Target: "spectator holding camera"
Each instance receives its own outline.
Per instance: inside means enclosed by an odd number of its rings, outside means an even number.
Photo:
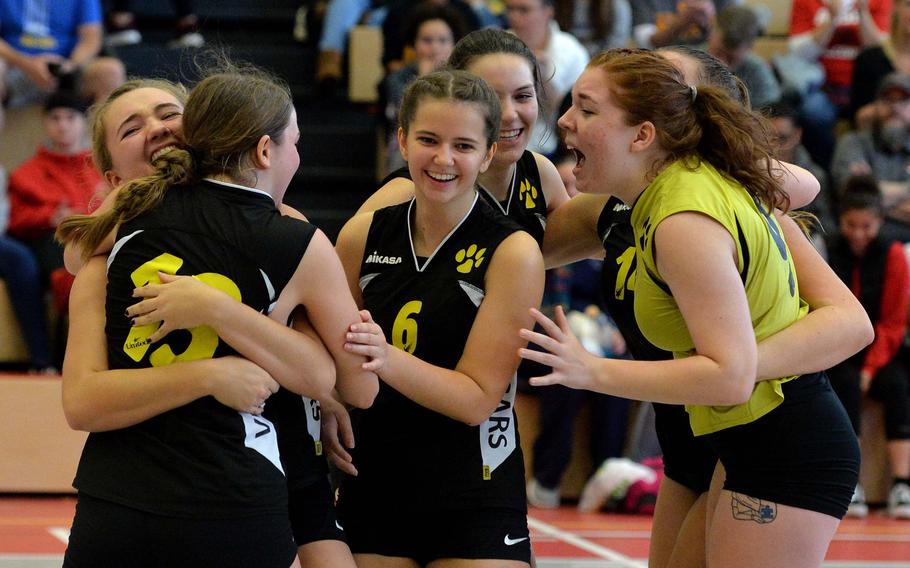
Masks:
[[[122,62],[111,58],[97,58],[102,46],[101,10],[99,0],[0,0],[0,89],[4,103],[12,107],[38,103],[64,83],[72,81],[88,66],[94,67],[91,74],[101,76],[100,81],[124,75]],[[93,88],[87,85],[89,98],[94,98]]]
[[[809,65],[819,64],[824,71],[825,79],[820,88],[813,88],[801,95],[800,116],[805,132],[804,142],[816,161],[826,168],[829,164],[835,144],[834,127],[838,117],[848,106],[855,59],[861,49],[878,45],[886,38],[893,0],[794,0],[791,12],[788,41],[790,52]]]
[[[631,3],[633,22],[633,37],[637,45],[644,48],[655,48],[673,45],[697,45],[705,42],[713,25],[717,12],[730,5],[737,4],[736,0],[637,0]]]

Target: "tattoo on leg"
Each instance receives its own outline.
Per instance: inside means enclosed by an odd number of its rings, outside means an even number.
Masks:
[[[746,495],[733,492],[731,501],[733,517],[738,520],[753,521],[759,524],[765,524],[773,522],[776,518],[777,514],[777,504],[772,502],[760,500]]]

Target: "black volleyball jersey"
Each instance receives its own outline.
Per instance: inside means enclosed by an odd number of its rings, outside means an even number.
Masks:
[[[520,227],[531,235],[538,243],[542,247],[547,215],[547,203],[542,188],[542,184],[538,166],[533,153],[526,150],[517,163],[510,189],[505,201],[500,202],[485,188],[478,183],[479,192],[484,199],[495,210],[517,222]],[[393,179],[398,178],[412,179],[407,165],[388,175],[381,183],[380,188]]]
[[[656,347],[645,339],[636,321],[634,311],[634,298],[635,278],[637,263],[631,219],[632,209],[616,197],[610,197],[598,218],[597,229],[606,253],[602,268],[603,297],[607,310],[625,339],[629,351],[636,360],[665,360],[672,359],[672,354]]]
[[[494,413],[478,427],[468,425],[421,406],[381,381],[376,401],[370,409],[354,411],[357,444],[353,452],[359,475],[345,481],[340,499],[353,505],[385,503],[399,507],[470,509],[485,506],[525,509],[523,460],[514,411],[515,376]],[[521,227],[493,211],[477,194],[471,209],[429,258],[416,258],[411,244],[410,221],[415,200],[375,211],[368,234],[359,278],[365,306],[382,329],[390,343],[435,366],[454,369],[461,356],[485,292],[485,272],[499,244]]]
[[[296,269],[315,231],[313,225],[280,215],[270,195],[255,189],[205,180],[193,186],[170,188],[158,207],[122,225],[108,261],[106,328],[109,368],[138,368],[231,355],[237,353],[206,326],[172,332],[154,345],[147,341],[158,325],[133,327],[123,312],[137,300],[131,296],[133,288],[158,281],[157,272],[193,276],[228,293],[256,310],[267,314]],[[74,484],[80,492],[156,514],[198,518],[227,518],[287,511],[287,483],[279,456],[274,423],[267,418],[238,412],[207,396],[129,427],[108,432],[90,434],[81,458]]]

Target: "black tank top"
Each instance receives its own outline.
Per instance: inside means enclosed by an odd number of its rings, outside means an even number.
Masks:
[[[113,368],[140,368],[236,354],[207,327],[174,331],[153,346],[146,340],[157,326],[133,327],[123,311],[136,301],[131,295],[132,288],[157,281],[157,271],[181,275],[192,275],[234,296],[256,310],[267,314],[302,259],[315,230],[311,224],[281,216],[270,196],[258,190],[208,181],[193,186],[171,188],[157,208],[121,225],[109,260],[106,310],[109,366]],[[287,481],[281,464],[274,423],[265,416],[258,417],[232,410],[207,396],[127,428],[89,435],[74,483],[80,492],[156,514],[197,518],[226,518],[287,511]]]
[[[353,458],[360,475],[346,480],[341,493],[342,501],[377,503],[388,502],[390,506],[471,509],[483,506],[525,509],[523,460],[514,413],[515,377],[493,415],[478,427],[466,425],[417,404],[384,383],[372,408],[354,412],[357,442]],[[484,294],[486,270],[499,244],[520,227],[493,211],[477,194],[470,212],[428,259],[417,260],[411,245],[409,220],[415,200],[374,212],[360,273],[364,303],[391,343],[432,364],[453,370],[460,358]]]
[[[606,253],[602,269],[603,298],[608,311],[626,341],[628,349],[634,358],[640,360],[663,360],[672,359],[672,354],[656,347],[645,339],[636,321],[634,311],[634,286],[637,263],[635,251],[633,230],[631,224],[631,208],[615,197],[610,197],[603,209],[598,220],[597,229]]]

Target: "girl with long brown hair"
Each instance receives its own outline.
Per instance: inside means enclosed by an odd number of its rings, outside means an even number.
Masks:
[[[398,140],[414,180],[415,196],[407,202],[355,216],[342,230],[337,245],[353,293],[363,308],[364,323],[353,326],[346,347],[352,352],[368,356],[382,383],[375,405],[356,414],[357,447],[351,451],[358,476],[344,479],[339,495],[339,508],[360,568],[466,567],[483,568],[527,568],[531,555],[524,487],[524,470],[514,413],[519,328],[532,322],[527,310],[540,302],[543,288],[543,261],[534,239],[480,198],[474,182],[492,161],[501,122],[497,94],[484,81],[466,72],[443,70],[418,78],[404,94]]]
[[[81,498],[67,559],[74,563],[85,557],[95,564],[105,555],[119,563],[124,552],[88,526],[111,512],[120,520],[114,538],[129,536],[147,512],[190,519],[168,524],[179,528],[179,539],[143,559],[150,565],[246,564],[287,566],[296,553],[288,524],[287,493],[291,481],[281,440],[275,441],[275,424],[284,418],[263,403],[280,383],[312,398],[327,397],[334,379],[333,358],[348,385],[362,384],[356,404],[369,404],[371,374],[360,370],[362,360],[340,351],[346,317],[357,318],[353,301],[331,291],[331,280],[344,277],[326,238],[306,224],[279,215],[277,205],[296,167],[296,120],[287,90],[261,72],[235,71],[210,76],[193,92],[182,122],[183,103],[165,88],[133,86],[115,96],[99,120],[111,181],[116,184],[149,171],[153,174],[120,186],[112,208],[118,241],[110,258],[108,308],[94,299],[105,280],[103,261],[93,260],[78,276],[74,294],[87,301],[73,315],[70,350],[64,374],[64,406],[70,421],[92,432],[76,480]],[[171,281],[167,274],[199,272],[196,279],[179,278],[172,285],[193,286],[202,299],[229,296],[197,283],[197,279],[231,294],[235,300],[205,300],[229,309],[214,321],[174,324],[177,318],[142,311],[124,316],[123,310],[135,302],[133,289],[145,282]],[[111,220],[102,217],[74,221],[63,233],[83,235],[83,250],[90,251],[107,236]],[[316,329],[325,334],[332,357],[320,357],[321,341],[283,327],[299,304],[305,305]],[[215,387],[229,381],[216,372],[231,358],[259,382],[237,378],[233,400],[219,395]],[[111,372],[90,337],[73,332],[106,322]],[[121,468],[113,481],[102,465],[112,459],[142,468]],[[214,466],[222,470],[217,479],[200,481],[193,473]],[[167,495],[183,492],[186,482],[198,487],[178,502]],[[260,364],[224,356],[232,347]],[[159,435],[186,427],[186,440]],[[258,305],[278,322],[259,315],[249,305]],[[197,317],[202,308],[194,306],[181,319]],[[177,134],[183,121],[188,151]],[[181,452],[181,443],[195,444],[195,452]],[[217,496],[220,506],[213,508],[207,498]],[[256,530],[239,537],[255,522]],[[317,367],[301,369],[301,361]],[[126,334],[123,344],[113,337]]]
[[[793,261],[771,208],[787,209],[787,200],[771,171],[767,131],[760,120],[722,89],[706,85],[689,86],[679,71],[658,53],[617,49],[595,58],[575,87],[572,107],[560,121],[579,160],[575,170],[580,191],[611,192],[630,207],[638,268],[628,286],[634,294],[636,320],[648,342],[677,356],[675,361],[625,361],[596,359],[585,354],[558,312],[555,324],[538,313],[534,314],[548,335],[525,331],[521,333],[551,353],[522,350],[522,356],[553,367],[553,374],[532,380],[533,385],[559,383],[640,399],[687,405],[694,434],[704,436],[726,469],[726,480],[717,502],[708,503],[707,556],[709,564],[747,566],[818,566],[850,499],[858,470],[857,449],[844,414],[823,374],[815,373],[818,357],[801,357],[785,349],[760,354],[756,343],[776,334],[793,345],[810,344],[810,337],[787,329],[805,316],[808,306],[801,301]],[[785,422],[800,434],[784,438],[775,434]],[[756,377],[776,377],[756,383]]]

